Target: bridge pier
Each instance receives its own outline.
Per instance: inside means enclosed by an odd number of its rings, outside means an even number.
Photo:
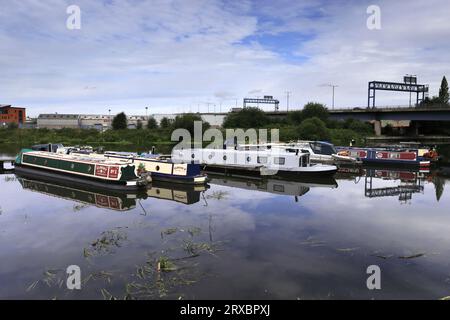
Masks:
[[[381,120],[375,120],[374,123],[374,127],[375,135],[377,136],[381,136],[381,131],[382,127],[381,124]]]

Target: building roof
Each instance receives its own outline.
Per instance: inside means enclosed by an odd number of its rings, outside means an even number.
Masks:
[[[78,114],[41,114],[37,117],[40,119],[78,119],[80,115]]]
[[[0,108],[4,108],[19,109],[24,110],[27,108],[19,107],[13,107],[10,105],[0,105]]]

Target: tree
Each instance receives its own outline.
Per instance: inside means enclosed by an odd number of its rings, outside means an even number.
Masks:
[[[197,121],[202,121],[202,119],[200,115],[189,113],[181,115],[176,116],[176,117],[173,123],[173,128],[177,129],[180,128],[188,130],[193,136],[194,132],[194,122]],[[203,130],[205,130],[210,127],[209,123],[207,122],[203,122],[202,125]]]
[[[298,129],[299,136],[301,139],[312,140],[330,140],[330,133],[325,124],[322,120],[317,117],[314,117],[303,120]]]
[[[127,127],[127,118],[125,113],[123,112],[122,112],[118,114],[113,118],[112,125],[113,130],[117,130],[126,129]]]
[[[168,118],[167,117],[163,117],[160,122],[160,127],[163,128],[169,128],[170,126],[170,122]]]
[[[140,120],[137,121],[136,129],[141,130],[143,127],[142,121]]]
[[[287,122],[291,124],[297,125],[301,123],[304,118],[303,117],[303,112],[299,110],[295,110],[297,111],[292,111],[288,112],[287,117]]]
[[[152,117],[150,117],[147,123],[147,129],[157,129],[158,127],[158,125],[156,119]]]
[[[448,83],[445,76],[444,76],[441,82],[441,84],[439,92],[439,99],[442,104],[447,105],[448,105],[449,101],[449,90]]]
[[[223,127],[228,128],[242,128],[246,129],[251,128],[259,128],[264,126],[270,123],[270,120],[266,114],[261,109],[253,107],[244,108],[238,112],[231,113],[226,116],[223,123]]]
[[[306,119],[316,117],[323,121],[327,120],[329,115],[328,110],[324,105],[319,103],[309,102],[304,107],[302,111],[302,115],[301,115],[303,120]]]

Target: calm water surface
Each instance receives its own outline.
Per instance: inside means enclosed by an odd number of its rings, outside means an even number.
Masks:
[[[450,295],[450,193],[445,178],[433,173],[367,170],[360,175],[349,173],[338,174],[335,181],[318,181],[254,180],[219,177],[213,177],[208,188],[195,188],[158,184],[139,194],[124,194],[82,189],[9,174],[0,174],[0,298],[7,299],[102,299],[106,298],[171,299],[325,299],[416,298],[437,299]],[[65,272],[68,265],[80,265],[83,280],[81,290],[67,290],[65,283],[67,276]],[[371,291],[366,288],[366,270],[369,265],[378,265],[381,269],[381,290]]]

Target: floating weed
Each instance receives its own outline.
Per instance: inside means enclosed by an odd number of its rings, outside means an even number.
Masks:
[[[319,240],[314,238],[314,237],[308,236],[310,237],[306,238],[307,239],[299,243],[303,245],[308,245],[314,247],[318,246],[322,246],[326,244],[326,242],[324,241]]]
[[[88,249],[83,249],[88,251],[83,255],[93,255],[94,253],[100,255],[107,254],[115,252],[115,248],[121,247],[123,242],[127,239],[127,234],[119,230],[120,228],[115,229],[102,232],[101,237],[97,239],[91,243],[92,251]]]
[[[26,292],[28,292],[32,290],[36,287],[39,282],[39,280],[34,281],[28,288],[27,286]]]
[[[356,248],[340,248],[336,249],[337,251],[342,252],[352,252],[359,249],[359,247],[354,247]]]
[[[224,191],[214,191],[211,195],[207,195],[207,199],[211,199],[220,200],[226,199],[228,195],[228,192]]]
[[[170,235],[176,233],[178,230],[178,228],[170,228],[163,230],[161,233],[161,238],[165,237],[163,236],[166,235]]]
[[[106,300],[116,300],[116,299],[107,289],[103,288],[100,290],[102,295],[105,301]]]
[[[412,259],[420,257],[425,256],[425,253],[419,253],[415,254],[407,256],[400,256],[397,258],[402,259]]]
[[[200,234],[201,232],[201,228],[197,227],[192,227],[194,228],[190,228],[187,230],[188,232],[191,236],[192,237],[193,237]]]
[[[164,256],[162,256],[158,259],[157,266],[157,271],[168,272],[174,271],[177,270],[177,269],[174,263],[168,258]]]

